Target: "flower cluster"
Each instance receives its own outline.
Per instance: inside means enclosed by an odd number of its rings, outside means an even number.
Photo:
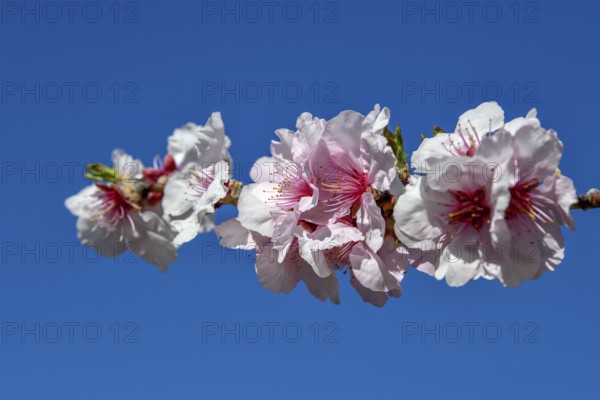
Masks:
[[[392,231],[386,229],[386,221],[377,202],[397,196],[403,189],[396,172],[397,160],[382,133],[389,121],[389,109],[377,107],[366,116],[353,111],[347,111],[328,121],[316,118],[306,112],[298,118],[295,132],[284,129],[277,130],[280,141],[271,144],[271,156],[259,159],[253,170],[258,171],[255,183],[243,187],[238,204],[239,215],[236,221],[231,221],[216,228],[224,246],[235,248],[252,244],[257,250],[256,272],[261,283],[267,288],[276,292],[290,292],[301,279],[318,299],[339,302],[338,285],[334,272],[340,269],[349,276],[352,285],[365,301],[381,306],[389,297],[400,297],[400,284],[408,264],[407,253],[402,246],[397,246]]]
[[[555,131],[543,129],[534,109],[525,117],[505,122],[503,109],[491,101],[463,114],[452,134],[436,128],[432,138],[425,138],[408,163],[399,127],[393,134],[388,128],[390,111],[377,105],[366,116],[354,111],[345,111],[328,121],[304,112],[297,120],[295,132],[284,128],[276,131],[279,140],[271,142],[270,155],[256,160],[253,170],[253,182],[245,186],[231,178],[232,162],[229,152],[230,145],[219,113],[214,113],[204,126],[187,124],[169,136],[167,156],[149,168],[120,151],[113,152],[113,168],[94,163],[88,167],[88,177],[96,182],[65,202],[68,209],[79,218],[77,225],[79,240],[109,257],[128,249],[163,270],[176,259],[177,247],[214,228],[224,247],[256,250],[255,267],[259,282],[270,291],[288,293],[302,281],[313,295],[323,301],[340,302],[337,277],[344,274],[364,301],[381,307],[392,297],[400,297],[402,281],[410,263],[419,270],[457,287],[477,278],[498,279],[503,285],[513,287],[555,269],[565,256],[561,226],[574,227],[569,209],[578,201],[572,181],[557,169],[564,148]],[[237,206],[239,216],[215,227],[215,210],[224,203]]]
[[[163,161],[157,157],[152,168],[145,168],[141,162],[119,150],[115,150],[112,157],[113,167],[100,164],[88,164],[87,178],[96,182],[66,200],[65,205],[78,219],[77,225],[78,237],[83,244],[94,248],[103,256],[114,257],[127,249],[164,271],[177,257],[177,248],[183,243],[190,240],[198,234],[214,227],[214,215],[215,205],[228,194],[229,169],[227,164],[231,162],[228,150],[230,143],[224,132],[224,126],[219,113],[213,113],[206,125],[200,126],[190,123],[175,131],[168,139],[167,154]]]
[[[405,194],[399,199],[394,211],[395,233],[410,250],[411,262],[420,270],[446,281],[450,286],[461,286],[476,278],[497,279],[507,286],[514,287],[520,285],[521,281],[536,278],[546,271],[552,271],[564,258],[564,246],[560,225],[574,227],[569,211],[577,199],[572,181],[560,173],[558,166],[564,148],[555,131],[543,129],[533,109],[527,116],[505,123],[503,110],[495,103],[485,103],[461,116],[453,133],[439,133],[433,138],[425,139],[411,159],[417,173],[412,177]]]

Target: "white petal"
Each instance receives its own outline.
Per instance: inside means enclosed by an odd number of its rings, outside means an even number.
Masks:
[[[127,238],[127,243],[132,252],[154,265],[162,271],[166,271],[167,267],[177,259],[177,251],[175,245],[173,244],[174,234],[170,226],[164,220],[154,213],[148,212],[143,212],[139,214],[131,214],[136,224],[137,236]]]
[[[214,178],[207,190],[194,204],[194,208],[196,212],[203,211],[207,213],[214,213],[214,205],[226,196],[229,190],[226,184],[229,180],[230,176],[229,166],[226,161],[220,161],[213,166],[209,167],[214,174]]]
[[[495,102],[487,102],[480,105],[476,108],[468,111],[461,116],[456,127],[455,132],[459,132],[461,130],[465,133],[476,132],[481,139],[488,133],[494,132],[499,129],[504,125],[504,112],[500,106]]]
[[[386,269],[398,282],[402,281],[408,268],[409,252],[404,246],[396,244],[394,240],[388,237],[386,238],[382,247],[377,253]]]
[[[361,243],[357,243],[353,248],[349,257],[352,268],[352,272],[361,284],[367,288],[374,291],[387,292],[395,289],[399,289],[398,281],[390,275],[379,256],[367,248]]]
[[[188,123],[182,127],[174,130],[173,134],[168,139],[168,154],[172,155],[177,167],[181,170],[185,170],[191,163],[196,163],[200,162],[196,148],[196,143],[198,136],[199,126],[193,123]]]
[[[282,263],[278,262],[277,250],[273,249],[272,244],[268,244],[257,253],[256,262],[256,272],[259,280],[264,287],[274,292],[281,293],[289,293],[297,284],[300,278],[298,267],[295,263],[286,260]]]
[[[304,163],[308,158],[311,151],[322,137],[327,123],[325,120],[313,117],[310,113],[304,113],[297,119],[296,126],[298,131],[294,138],[291,150],[292,155],[291,159],[300,164]]]
[[[293,141],[295,136],[295,133],[287,129],[279,129],[274,133],[280,138],[280,142],[272,141],[270,146],[271,152],[273,156],[281,159],[292,160]]]
[[[362,135],[361,142],[361,151],[363,163],[363,169],[368,172],[368,180],[372,187],[380,191],[386,191],[390,189],[392,182],[397,175],[396,166],[397,160],[390,146],[388,146],[387,140],[381,135],[377,135],[370,133]]]
[[[317,298],[322,301],[326,301],[328,297],[333,304],[340,304],[340,299],[338,291],[338,282],[334,273],[328,277],[324,278],[320,277],[307,265],[299,269],[300,277],[304,282],[310,292]]]
[[[215,163],[229,158],[227,150],[227,146],[228,140],[226,140],[224,126],[220,112],[214,112],[204,126],[198,127],[196,146],[200,160],[204,163]]]
[[[233,218],[215,227],[215,232],[220,239],[220,243],[224,247],[235,249],[246,249],[257,246],[256,244],[250,231],[249,231],[240,224],[238,218]]]
[[[365,117],[359,113],[352,111],[342,111],[339,115],[328,121],[323,137],[330,148],[337,149],[348,157],[356,161],[360,160],[360,146],[362,134],[366,131],[370,131],[370,127],[365,127],[363,124]]]
[[[113,167],[117,169],[119,176],[121,180],[136,179],[141,179],[143,170],[143,165],[140,160],[134,158],[120,149],[115,149],[112,154]]]
[[[474,278],[481,266],[481,261],[479,257],[479,245],[477,237],[475,233],[467,233],[472,230],[468,230],[456,237],[451,243],[447,244],[442,253],[440,260],[438,269],[436,271],[436,278],[441,279],[444,275],[449,286],[457,287],[462,286]]]
[[[430,209],[426,200],[433,200],[435,203],[436,198],[441,196],[438,192],[422,190],[423,183],[421,178],[414,178],[412,184],[407,187],[407,191],[398,198],[394,210],[395,232],[398,238],[407,246],[413,248],[419,248],[421,242],[436,242],[443,232],[437,219],[429,213]]]
[[[351,284],[361,297],[363,301],[371,304],[377,307],[382,307],[386,304],[388,300],[388,296],[383,292],[379,292],[373,291],[363,286],[356,277],[352,276],[350,280]]]
[[[98,193],[99,189],[94,185],[89,185],[83,189],[77,194],[66,199],[65,204],[66,208],[75,216],[83,218],[91,218],[98,212],[94,207],[94,203],[96,199],[95,195]]]
[[[383,244],[386,227],[386,223],[381,213],[381,209],[377,205],[371,193],[364,193],[361,198],[361,206],[356,216],[356,223],[359,230],[364,234],[366,244],[375,252],[379,251],[379,250]]]
[[[127,249],[127,244],[121,238],[120,231],[110,226],[98,223],[85,218],[79,218],[77,224],[78,238],[83,245],[94,248],[102,257],[115,257]]]
[[[238,208],[239,214],[238,218],[241,224],[246,228],[267,237],[272,237],[274,226],[270,207],[265,203],[272,191],[272,184],[268,183],[249,184],[243,188],[238,201]]]
[[[163,209],[166,216],[175,217],[181,216],[187,213],[192,209],[193,205],[186,194],[190,185],[189,181],[190,177],[188,173],[187,173],[177,171],[170,175],[164,189],[164,196],[162,200]]]

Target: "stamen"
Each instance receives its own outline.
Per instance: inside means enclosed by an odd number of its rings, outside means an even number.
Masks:
[[[453,205],[454,211],[448,213],[449,224],[454,225],[460,225],[463,227],[470,225],[477,230],[480,230],[484,224],[490,224],[490,208],[487,203],[485,190],[484,188],[480,188],[473,192],[457,191],[450,191],[455,201]]]

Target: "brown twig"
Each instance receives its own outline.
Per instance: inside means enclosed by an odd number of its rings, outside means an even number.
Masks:
[[[585,210],[593,208],[600,208],[600,190],[596,189],[590,189],[586,194],[578,196],[578,203],[571,206],[571,209],[578,209]]]
[[[225,198],[219,201],[216,206],[218,207],[222,205],[229,204],[234,205],[232,206],[237,207],[237,205],[241,191],[243,187],[242,183],[233,179],[230,179],[228,184],[229,190]]]

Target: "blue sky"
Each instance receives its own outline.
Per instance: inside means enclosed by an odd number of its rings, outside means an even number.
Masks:
[[[100,259],[76,244],[75,220],[63,206],[64,199],[87,185],[80,172],[87,162],[108,162],[112,149],[120,146],[149,164],[156,154],[165,154],[167,135],[188,121],[204,123],[212,111],[221,111],[231,140],[237,179],[248,180],[243,168],[266,153],[275,128],[292,127],[303,110],[327,119],[348,108],[367,113],[376,102],[392,108],[392,123],[402,125],[408,150],[414,150],[435,124],[451,129],[461,113],[485,100],[498,100],[509,117],[521,116],[536,106],[544,126],[556,129],[565,146],[561,172],[573,178],[580,193],[600,184],[596,158],[600,140],[595,131],[599,87],[596,21],[600,6],[597,2],[529,1],[482,2],[472,7],[460,2],[336,1],[279,2],[272,7],[259,2],[146,1],[140,2],[76,2],[72,9],[60,2],[2,2],[0,13],[0,105],[2,213],[0,280],[0,398],[126,399],[196,398],[350,398],[402,396],[421,399],[459,396],[465,399],[593,398],[600,388],[595,374],[599,352],[596,284],[600,278],[597,260],[599,212],[574,212],[578,232],[566,232],[566,258],[557,271],[516,289],[506,289],[496,282],[475,282],[456,290],[413,270],[403,282],[404,296],[379,310],[363,303],[340,275],[342,305],[321,304],[300,287],[286,297],[262,289],[246,254],[216,251],[217,238],[210,232],[180,250],[180,258],[165,275],[136,258]],[[224,207],[218,217],[221,222],[235,215],[235,209]]]

